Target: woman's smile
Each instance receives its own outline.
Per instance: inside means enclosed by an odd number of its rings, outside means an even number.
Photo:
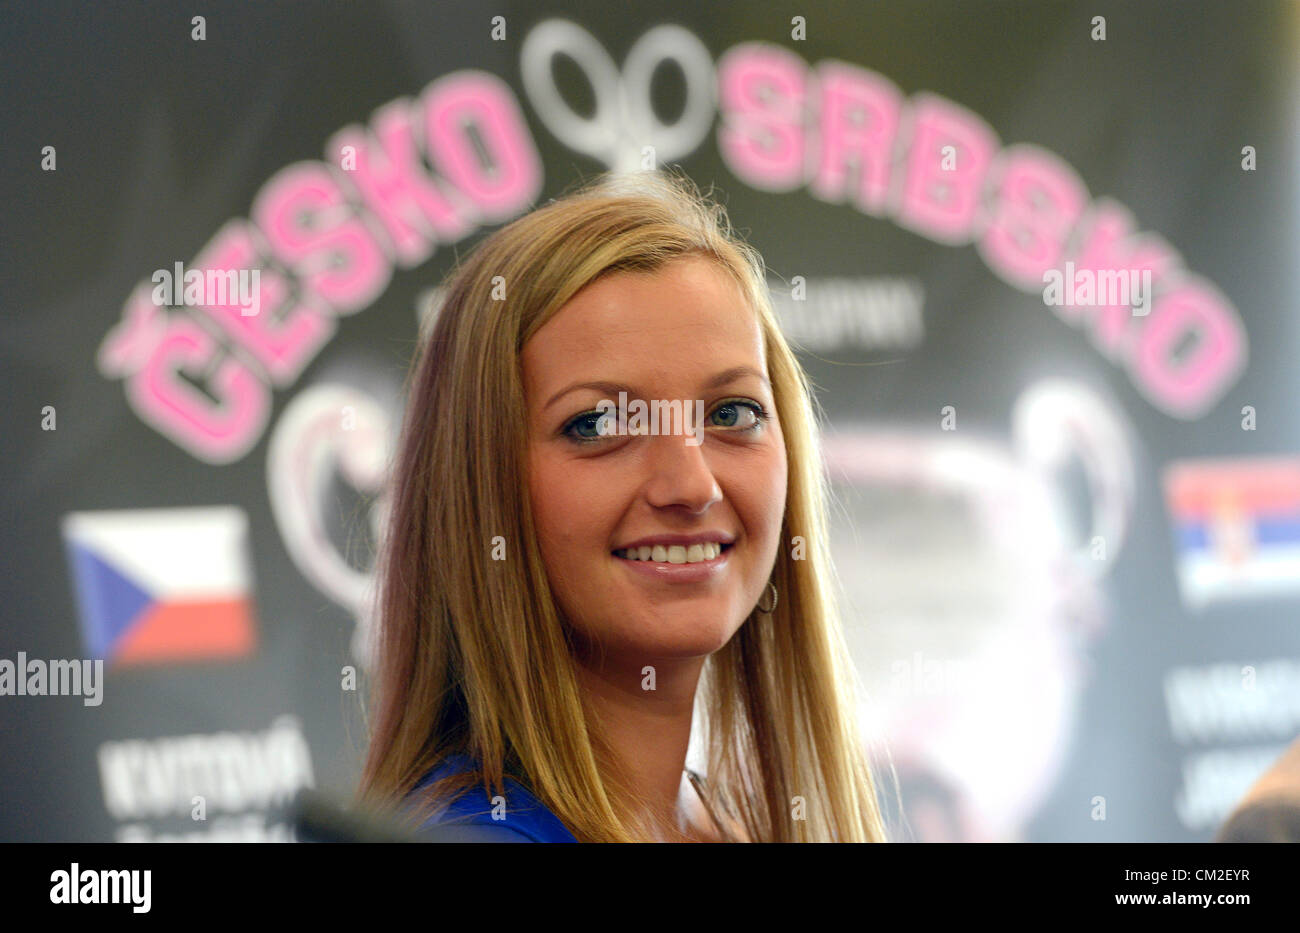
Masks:
[[[721,574],[728,565],[729,553],[735,546],[731,536],[715,533],[691,536],[669,535],[641,539],[635,544],[612,551],[612,556],[627,567],[629,571],[648,579],[676,583],[686,583],[710,580]]]

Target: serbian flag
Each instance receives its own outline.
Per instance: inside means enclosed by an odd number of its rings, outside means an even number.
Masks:
[[[1210,601],[1254,596],[1291,596],[1300,594],[1300,457],[1184,461],[1168,468],[1163,479],[1178,550],[1178,572],[1183,598],[1191,606],[1201,606]]]
[[[90,653],[114,666],[236,658],[250,655],[256,644],[246,552],[248,519],[239,507],[194,508],[70,513],[63,518],[62,530],[78,601],[83,639]]]

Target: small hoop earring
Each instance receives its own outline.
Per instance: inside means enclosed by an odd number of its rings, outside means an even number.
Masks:
[[[770,589],[771,595],[770,606],[764,607],[761,603],[756,607],[759,612],[766,615],[770,615],[776,608],[778,601],[778,591],[774,583],[769,580],[763,595],[767,596],[767,590]]]

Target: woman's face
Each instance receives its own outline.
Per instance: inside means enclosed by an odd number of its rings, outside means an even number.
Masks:
[[[612,272],[582,290],[529,340],[521,355],[529,415],[529,487],[543,560],[560,607],[585,646],[600,642],[609,657],[649,663],[654,659],[703,657],[726,644],[762,596],[776,557],[785,505],[787,474],[786,454],[767,373],[762,334],[756,318],[727,272],[707,258],[689,255],[652,273]],[[629,434],[639,402],[644,404],[648,433]],[[688,418],[664,416],[666,402],[677,402]],[[613,414],[599,407],[604,400],[621,407]],[[703,424],[696,423],[697,401],[702,401]]]

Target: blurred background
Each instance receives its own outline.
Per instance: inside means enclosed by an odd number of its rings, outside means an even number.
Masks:
[[[883,770],[896,769],[905,807],[890,818],[896,840],[1203,841],[1300,729],[1300,317],[1297,313],[1300,5],[1291,2],[685,3],[389,3],[207,2],[201,11],[161,3],[7,4],[0,22],[4,81],[3,498],[0,659],[0,840],[291,839],[282,808],[302,787],[349,796],[362,760],[369,572],[406,369],[452,259],[487,233],[600,171],[680,166],[727,206],[733,222],[766,259],[774,304],[818,390],[846,636],[863,681],[862,712]],[[34,660],[103,659],[100,698],[46,695],[21,677]],[[192,271],[243,270],[240,295],[170,289]]]

